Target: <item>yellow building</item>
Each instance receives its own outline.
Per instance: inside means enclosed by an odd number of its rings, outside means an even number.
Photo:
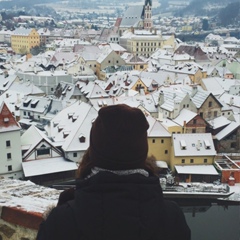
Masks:
[[[190,25],[186,25],[182,26],[182,31],[187,32],[192,32],[193,31],[193,27]]]
[[[30,53],[31,48],[35,47],[40,45],[40,37],[36,29],[32,29],[18,28],[13,33],[11,37],[11,46],[14,52],[18,54],[25,54]]]
[[[216,155],[216,151],[213,142],[211,133],[196,133],[194,134],[173,134],[172,137],[171,149],[170,164],[171,171],[175,171],[175,166],[183,166],[190,165],[194,166],[199,165],[212,165],[214,162],[214,158]]]
[[[173,35],[169,37],[164,37],[159,33],[155,31],[137,30],[131,29],[131,31],[125,34],[121,37],[120,38],[120,42],[119,44],[129,52],[132,53],[137,56],[143,56],[148,57],[154,53],[157,49],[162,48],[162,49],[165,47],[175,49],[175,40],[174,35]]]
[[[161,123],[149,115],[147,118],[149,124],[148,135],[148,144],[149,148],[148,155],[149,157],[153,156],[156,160],[161,161],[165,161],[169,166],[170,162],[171,140],[171,135],[164,127]]]

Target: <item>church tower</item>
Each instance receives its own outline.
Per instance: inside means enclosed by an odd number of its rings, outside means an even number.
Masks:
[[[152,0],[145,0],[144,11],[144,19],[143,21],[144,25],[144,29],[148,30],[152,28],[153,27],[152,18]]]

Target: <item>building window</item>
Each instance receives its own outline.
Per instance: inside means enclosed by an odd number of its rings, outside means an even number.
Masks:
[[[232,142],[230,146],[230,148],[236,148],[236,142]]]
[[[182,159],[181,162],[184,163],[185,163],[185,159]]]
[[[212,107],[212,102],[211,101],[208,103],[208,107]]]
[[[73,154],[73,157],[77,157],[77,153],[75,151]]]
[[[11,145],[11,144],[10,140],[7,140],[6,143],[6,147],[10,147]]]
[[[39,148],[41,149],[37,149],[37,156],[46,155],[50,155],[50,149],[48,148]]]
[[[12,171],[12,165],[8,165],[8,171]]]
[[[194,163],[194,159],[190,159],[190,163]]]
[[[202,118],[203,116],[203,112],[200,112],[199,116],[200,115]]]
[[[207,163],[207,159],[204,159],[204,163]]]
[[[196,124],[197,122],[197,120],[195,118],[193,121],[193,124]]]
[[[152,139],[152,143],[155,143],[155,139]]]
[[[7,160],[11,160],[12,159],[11,154],[12,153],[7,153]]]
[[[164,139],[161,139],[161,143],[164,143]]]
[[[214,117],[217,117],[217,111],[214,111]]]
[[[168,150],[165,150],[165,154],[168,154]]]
[[[196,129],[192,129],[192,133],[196,133]]]

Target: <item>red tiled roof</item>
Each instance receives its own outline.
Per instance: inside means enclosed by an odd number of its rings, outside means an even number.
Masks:
[[[10,111],[5,103],[3,103],[0,107],[0,128],[6,128],[6,129],[11,127],[15,127],[19,128],[19,126],[13,115]]]

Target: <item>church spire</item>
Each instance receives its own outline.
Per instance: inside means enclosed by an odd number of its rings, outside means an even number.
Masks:
[[[151,29],[153,24],[152,23],[152,0],[145,0],[144,11],[144,29]]]
[[[145,5],[146,7],[149,3],[150,6],[152,6],[152,0],[145,0]]]

